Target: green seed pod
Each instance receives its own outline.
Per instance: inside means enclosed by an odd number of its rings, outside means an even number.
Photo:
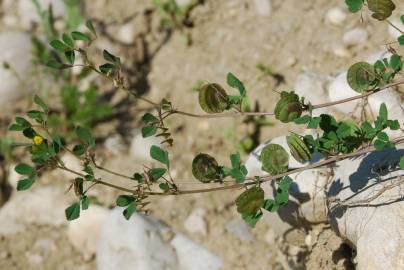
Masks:
[[[390,0],[367,0],[369,10],[373,12],[372,17],[378,20],[384,20],[391,16],[391,15],[395,8],[395,4]]]
[[[212,156],[205,154],[201,154],[203,153],[197,155],[194,159],[192,163],[192,172],[195,178],[199,180],[199,181],[203,183],[207,183],[216,180],[220,179],[219,178],[218,171],[219,173],[219,167],[217,161]]]
[[[275,144],[268,144],[262,151],[260,157],[260,159],[263,165],[262,164],[262,169],[272,175],[275,175],[286,172],[288,170],[289,160],[289,156],[287,152],[281,145]]]
[[[289,146],[291,154],[296,160],[302,162],[311,160],[312,157],[309,149],[305,143],[300,137],[295,134],[292,133],[292,134],[286,137],[288,146]]]
[[[293,91],[289,93],[284,91],[281,94],[281,98],[276,105],[275,110],[275,115],[276,119],[277,119],[284,123],[288,123],[301,116],[303,110],[302,105],[299,100],[299,96],[294,93]]]
[[[263,206],[264,202],[264,191],[262,188],[258,187],[253,187],[240,194],[236,200],[237,210],[240,214],[254,214]]]
[[[347,76],[347,80],[350,87],[355,91],[359,93],[361,93],[370,89],[374,86],[376,78],[376,74],[375,71],[374,66],[368,63],[364,62],[358,62],[351,66],[348,71]]]
[[[210,113],[220,113],[224,111],[224,110],[228,108],[228,98],[227,94],[223,88],[218,84],[214,83],[210,84],[207,84],[202,87],[199,92],[199,103],[201,107],[205,112]]]

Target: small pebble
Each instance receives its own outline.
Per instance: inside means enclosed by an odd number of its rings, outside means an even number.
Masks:
[[[272,5],[271,0],[255,0],[255,4],[256,8],[258,14],[262,16],[268,16],[271,14],[272,10]]]
[[[358,27],[350,30],[345,33],[343,37],[343,42],[346,46],[350,46],[362,44],[368,40],[368,32],[363,28]]]
[[[330,24],[338,26],[343,24],[347,17],[347,14],[344,9],[338,7],[334,7],[330,9],[329,9],[326,14],[325,17],[326,22],[330,23]]]

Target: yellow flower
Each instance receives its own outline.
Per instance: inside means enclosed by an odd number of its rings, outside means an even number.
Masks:
[[[33,140],[35,145],[39,145],[42,144],[43,140],[43,138],[41,136],[37,135],[35,136],[34,136]]]

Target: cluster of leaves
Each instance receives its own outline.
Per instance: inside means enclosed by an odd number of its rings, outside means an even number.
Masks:
[[[366,144],[373,143],[377,150],[382,150],[385,148],[393,146],[384,130],[388,128],[392,130],[397,130],[401,127],[398,121],[388,119],[388,113],[386,105],[383,103],[380,107],[378,116],[373,124],[368,121],[363,122],[360,126],[351,121],[338,121],[332,116],[327,114],[323,114],[318,117],[313,117],[308,114],[294,120],[296,124],[306,124],[308,129],[320,128],[323,132],[321,137],[315,138],[311,135],[304,136],[304,141],[312,152],[319,152],[328,155],[334,155],[342,153],[350,153],[362,146]]]
[[[90,128],[96,125],[98,121],[105,119],[113,115],[114,111],[112,107],[107,103],[99,102],[97,86],[93,85],[89,86],[89,88],[81,92],[76,85],[70,84],[66,84],[61,90],[60,94],[61,102],[63,107],[60,113],[53,113],[49,115],[48,124],[51,128],[63,127],[67,132],[66,136],[71,138],[70,131],[74,131],[74,127],[78,125]]]
[[[160,15],[161,19],[160,21],[161,27],[168,30],[177,29],[182,29],[183,27],[187,27],[192,25],[192,23],[189,19],[189,14],[194,7],[200,3],[200,0],[193,0],[184,5],[180,5],[174,0],[153,0],[153,4],[155,8]]]

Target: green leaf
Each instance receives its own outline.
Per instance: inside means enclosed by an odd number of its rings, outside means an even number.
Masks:
[[[279,205],[275,200],[271,199],[266,199],[264,202],[264,203],[262,207],[263,208],[268,211],[271,212],[275,212],[279,209]]]
[[[69,46],[68,46],[61,41],[59,40],[53,40],[49,43],[51,47],[60,52],[64,52],[70,49]]]
[[[404,25],[404,15],[401,15],[400,19],[403,25]]]
[[[131,195],[121,195],[117,198],[116,202],[117,206],[124,207],[128,206],[130,204],[135,201],[135,198]]]
[[[170,187],[168,183],[161,183],[160,185],[159,183],[159,188],[165,192],[169,191]]]
[[[318,128],[319,125],[321,121],[321,117],[313,117],[310,121],[308,125],[307,124],[307,128],[311,129],[315,129]]]
[[[74,43],[73,39],[67,34],[65,32],[62,36],[62,38],[66,45],[67,44],[70,48],[74,48]]]
[[[386,122],[388,119],[388,112],[387,107],[385,103],[383,103],[380,105],[379,112],[379,117],[384,121],[382,122]]]
[[[80,156],[84,154],[86,151],[86,147],[83,145],[81,144],[77,144],[79,145],[75,145],[72,151],[73,151],[73,152],[76,156]]]
[[[31,123],[24,118],[20,117],[16,117],[15,119],[17,124],[18,124],[23,127],[28,128],[26,127],[31,127]]]
[[[241,96],[245,96],[246,94],[246,90],[243,83],[233,74],[232,73],[228,73],[227,76],[227,83],[230,87],[238,89]]]
[[[36,120],[37,122],[42,123],[44,118],[44,113],[40,111],[34,110],[32,110],[27,112],[27,116],[31,118],[32,119]]]
[[[119,64],[120,63],[120,59],[106,50],[103,50],[103,56],[106,61],[116,64]]]
[[[97,36],[96,31],[93,25],[91,20],[87,20],[85,24],[86,26],[90,31],[90,32],[96,36]]]
[[[28,178],[30,179],[25,179],[18,181],[17,188],[18,191],[21,191],[29,189],[34,183],[35,182],[35,178]]]
[[[150,150],[150,156],[154,159],[164,164],[168,167],[169,167],[169,161],[168,152],[164,150],[157,146],[153,145]]]
[[[167,169],[163,168],[153,168],[149,170],[148,173],[151,177],[153,182],[154,181],[158,181],[167,171]]]
[[[80,204],[77,202],[73,204],[72,205],[65,209],[65,213],[66,219],[70,221],[73,220],[77,219],[80,215]]]
[[[136,202],[132,202],[123,212],[124,217],[128,220],[130,219],[130,218],[136,210],[137,204]]]
[[[234,154],[230,155],[230,157],[231,163],[233,168],[239,168],[241,163],[241,158],[239,153]]]
[[[142,118],[142,121],[146,124],[157,122],[159,121],[158,118],[151,114],[150,113],[146,113]]]
[[[403,155],[400,159],[400,160],[399,164],[400,168],[404,170],[404,157]]]
[[[110,63],[105,63],[107,64],[104,64],[100,66],[99,67],[100,71],[105,74],[106,74],[114,69],[115,69],[115,65],[114,65]]]
[[[284,205],[288,202],[289,198],[289,194],[287,190],[279,189],[278,188],[275,198],[276,203],[280,205],[280,206]]]
[[[402,35],[399,37],[398,36],[398,41],[400,45],[404,45],[404,34]]]
[[[34,136],[38,135],[37,134],[34,129],[30,127],[31,128],[27,128],[23,130],[23,135],[26,137],[31,139],[35,137]]]
[[[73,51],[66,51],[65,54],[66,58],[71,65],[73,65],[75,61],[75,52]]]
[[[375,139],[374,146],[377,151],[379,151],[383,150],[387,147],[386,142],[377,139],[376,141]]]
[[[76,134],[81,140],[87,144],[92,147],[95,147],[95,141],[93,138],[89,129],[84,127],[77,127],[76,130]]]
[[[71,33],[72,38],[75,40],[90,41],[90,39],[86,34],[76,31],[75,31]]]
[[[259,220],[263,215],[262,211],[260,210],[256,212],[258,213],[252,214],[243,214],[242,217],[243,219],[250,227],[255,228],[256,225]]]
[[[400,125],[398,121],[399,120],[387,120],[386,125],[392,130],[396,130],[400,129]]]
[[[15,170],[18,174],[25,175],[30,175],[34,172],[34,168],[29,165],[24,163],[22,163],[18,164],[15,168]]]
[[[133,177],[134,180],[140,183],[144,183],[145,182],[145,178],[143,174],[137,173],[135,173]]]
[[[389,141],[389,139],[388,135],[384,132],[380,132],[377,137],[381,140],[387,142]]]
[[[82,210],[87,210],[89,208],[90,200],[88,197],[89,196],[83,196],[81,200],[81,204]]]
[[[148,125],[142,128],[142,137],[145,138],[152,136],[156,134],[157,130],[158,127],[155,125]]]
[[[403,66],[402,59],[401,61],[401,56],[397,55],[398,54],[393,54],[390,59],[390,60],[389,64],[392,69],[397,72],[401,70]]]
[[[346,3],[348,7],[350,12],[355,13],[362,9],[363,4],[363,0],[345,0],[345,4]]]
[[[245,181],[246,175],[241,169],[237,168],[232,168],[229,173],[229,175],[235,179],[237,183],[241,183]]]
[[[297,117],[294,121],[295,124],[305,124],[310,122],[311,118],[311,116],[309,115],[305,115],[303,116],[302,116],[298,118]]]
[[[12,124],[9,128],[10,131],[21,131],[25,129],[24,127],[17,124]]]
[[[72,66],[70,65],[68,65],[55,60],[51,60],[46,63],[46,67],[47,66],[51,68],[58,69],[61,69],[59,70],[69,68]]]

